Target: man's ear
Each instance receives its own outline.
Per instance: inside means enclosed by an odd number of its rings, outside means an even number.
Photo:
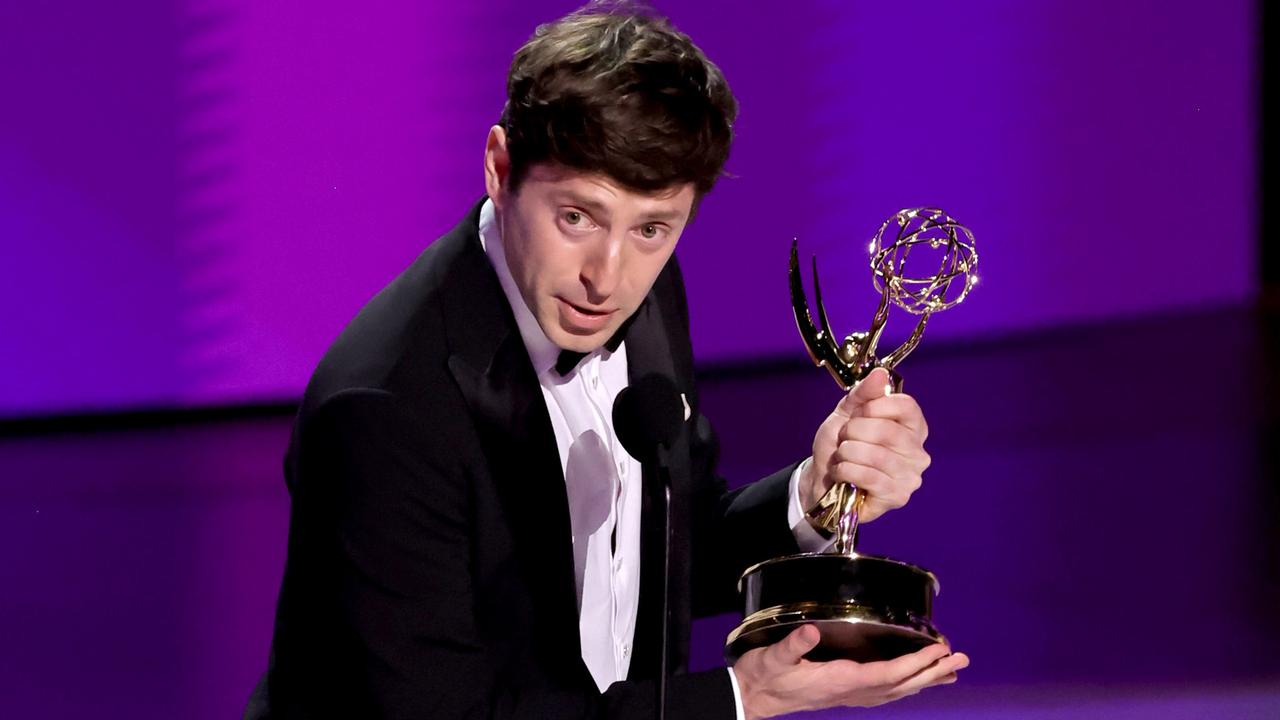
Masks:
[[[510,159],[507,147],[507,139],[504,129],[498,125],[494,125],[489,131],[486,143],[484,159],[484,168],[486,193],[493,202],[496,208],[501,209],[504,199],[504,192],[508,186],[510,174]]]

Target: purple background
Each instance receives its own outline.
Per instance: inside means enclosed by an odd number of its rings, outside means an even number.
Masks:
[[[873,304],[862,248],[885,216],[905,205],[940,204],[977,233],[983,282],[964,307],[937,320],[904,371],[929,416],[934,464],[909,508],[867,526],[860,548],[923,564],[943,579],[936,617],[954,644],[975,660],[958,684],[868,712],[829,711],[809,718],[1266,718],[1280,717],[1280,485],[1280,323],[1256,311],[1256,5],[1252,2],[799,2],[771,5],[714,0],[660,4],[723,67],[743,106],[730,171],[679,248],[689,283],[704,408],[722,434],[724,474],[737,485],[801,456],[838,394],[826,374],[806,366],[787,308],[783,266],[791,237],[821,256],[836,330],[864,327]],[[0,3],[0,166],[0,418],[296,400],[320,353],[356,310],[480,195],[483,134],[500,110],[507,59],[536,25],[574,7],[574,2],[499,0],[483,3],[202,0],[91,2]],[[235,718],[265,665],[284,556],[289,501],[279,471],[291,417],[244,417],[221,420],[65,433],[29,431],[119,422],[1,424],[0,508],[0,717]],[[715,667],[734,615],[695,622],[692,666]],[[907,318],[893,315],[888,341],[901,337]]]
[[[483,135],[502,107],[506,62],[535,25],[576,6],[571,2],[367,3],[138,0],[130,3],[4,3],[0,11],[0,255],[4,350],[0,355],[0,418],[128,408],[234,404],[295,399],[325,347],[363,302],[458,218],[480,191]],[[1204,305],[1237,304],[1255,294],[1254,9],[1251,2],[806,2],[756,6],[720,0],[659,5],[722,66],[743,107],[730,171],[678,249],[687,273],[699,359],[720,362],[801,354],[785,299],[784,262],[791,237],[821,257],[837,332],[864,327],[873,302],[863,255],[866,240],[884,218],[904,205],[938,204],[976,231],[984,281],[965,308],[931,324],[930,343]],[[890,322],[890,342],[908,322],[899,314]]]

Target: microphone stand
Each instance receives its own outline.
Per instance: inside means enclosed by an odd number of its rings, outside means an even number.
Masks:
[[[660,671],[657,686],[658,719],[662,720],[666,719],[666,686],[668,674],[669,653],[670,567],[671,543],[671,485],[668,458],[668,451],[664,444],[658,443],[656,456],[657,464],[656,471],[663,490],[663,555]]]
[[[667,685],[670,668],[671,554],[672,523],[670,449],[667,445],[679,435],[681,402],[677,400],[678,391],[670,379],[658,374],[651,374],[643,377],[620,392],[614,406],[615,429],[624,448],[648,468],[651,463],[661,487],[663,546],[662,550],[661,611],[661,636],[659,670],[656,686],[657,718],[665,720],[667,708]],[[647,483],[643,493],[649,498],[653,488]]]

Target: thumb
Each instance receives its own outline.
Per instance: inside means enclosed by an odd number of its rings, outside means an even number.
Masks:
[[[794,630],[783,639],[771,646],[770,653],[775,661],[783,665],[794,665],[799,664],[803,657],[817,646],[820,639],[820,633],[815,626],[806,624]]]
[[[851,389],[840,404],[840,409],[846,416],[853,416],[863,405],[877,398],[884,397],[891,392],[892,382],[888,371],[883,368],[876,368]]]

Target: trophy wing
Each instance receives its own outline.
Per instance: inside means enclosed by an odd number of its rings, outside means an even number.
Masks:
[[[821,328],[815,326],[809,308],[799,268],[797,242],[793,241],[789,265],[789,283],[793,310],[798,329],[813,362],[820,367],[826,367],[841,386],[846,389],[853,386],[854,380],[851,370],[840,360],[839,353],[821,298],[821,293],[815,257],[814,266],[815,300],[817,304]]]
[[[838,347],[835,343],[835,336],[831,328],[829,320],[825,310],[820,283],[817,259],[815,255],[812,259],[813,280],[815,287],[815,301],[819,318],[819,325],[822,332],[822,337],[828,341],[834,350],[838,351]]]

